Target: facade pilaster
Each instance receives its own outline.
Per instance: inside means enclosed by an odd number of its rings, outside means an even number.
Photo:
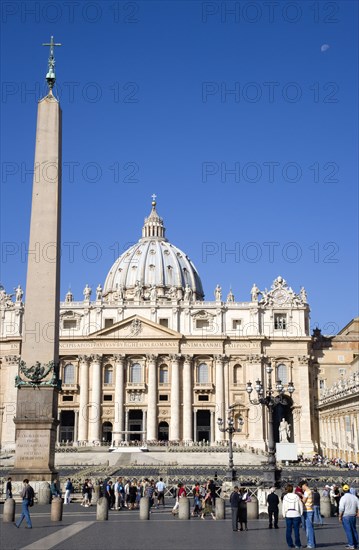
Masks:
[[[305,356],[298,356],[298,363],[297,367],[293,369],[296,374],[296,378],[293,382],[297,391],[292,397],[299,402],[301,406],[301,414],[299,415],[300,439],[297,437],[294,431],[294,441],[300,441],[299,449],[298,450],[306,455],[313,453],[313,446],[311,428],[311,410],[310,395],[311,393],[309,383],[309,358]],[[294,429],[296,428],[296,423]]]
[[[249,409],[248,424],[249,438],[252,443],[253,447],[264,450],[265,448],[265,441],[268,437],[266,430],[265,414],[266,414],[265,406],[248,404]],[[264,374],[262,366],[262,357],[258,354],[253,354],[248,356],[246,368],[246,372],[247,378],[246,382],[250,381],[254,383],[257,379],[264,381]]]
[[[179,355],[170,355],[171,363],[171,417],[169,439],[171,441],[180,441],[180,382],[179,363],[181,356]]]
[[[101,441],[101,391],[102,387],[101,372],[101,366],[102,356],[96,354],[91,356],[91,393],[92,391],[91,402],[89,408],[89,441],[93,444],[99,444]]]
[[[82,354],[79,358],[80,374],[79,379],[80,383],[79,410],[78,436],[78,440],[80,445],[86,444],[88,440],[88,426],[89,412],[88,408],[89,402],[89,363],[90,357]]]
[[[151,441],[153,440],[157,440],[157,373],[156,356],[151,354],[147,355],[148,371],[148,386],[147,419],[147,440]]]
[[[20,357],[17,355],[10,355],[5,357],[6,361],[1,368],[6,369],[5,384],[6,392],[4,392],[3,411],[3,416],[0,429],[1,435],[0,440],[2,450],[15,450],[15,423],[12,421],[16,413],[17,391],[15,384],[15,378],[18,374],[19,369],[18,366]]]
[[[125,355],[118,354],[114,355],[115,369],[115,415],[112,438],[112,445],[115,446],[119,445],[124,438],[123,429],[124,431],[124,377]]]
[[[186,355],[184,359],[183,368],[183,441],[192,441],[192,423],[193,419],[192,412],[192,378],[191,374],[192,356]]]
[[[218,418],[225,419],[224,409],[225,407],[224,379],[223,366],[223,356],[215,356],[215,376],[216,390],[215,396],[216,408],[215,427],[216,441],[224,441],[224,433],[219,430],[218,423]]]

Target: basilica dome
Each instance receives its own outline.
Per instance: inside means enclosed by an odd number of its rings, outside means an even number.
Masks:
[[[203,300],[204,296],[201,280],[194,265],[187,255],[168,241],[165,237],[165,229],[162,218],[157,214],[156,203],[153,199],[151,213],[145,220],[142,232],[142,238],[119,257],[110,269],[106,279],[103,291],[103,297],[110,302],[123,299],[136,301],[150,300],[154,298],[180,299],[188,297],[192,300]]]

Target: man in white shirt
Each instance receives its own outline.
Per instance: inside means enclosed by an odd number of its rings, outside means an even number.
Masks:
[[[155,487],[156,489],[158,502],[157,503],[157,507],[158,509],[161,501],[164,508],[165,506],[165,498],[164,500],[166,485],[163,481],[163,480],[162,476],[158,482],[157,482]]]
[[[359,517],[359,499],[353,494],[349,492],[350,488],[346,483],[342,488],[344,494],[341,498],[339,504],[339,520],[342,524],[347,537],[348,545],[345,547],[350,550],[353,550],[359,546],[359,542],[358,533],[356,527],[356,517]]]

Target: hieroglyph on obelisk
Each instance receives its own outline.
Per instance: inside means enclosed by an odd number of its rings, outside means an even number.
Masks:
[[[16,447],[14,476],[20,477],[24,474],[32,480],[41,479],[49,480],[55,476],[54,461],[57,421],[57,410],[58,394],[61,384],[58,377],[59,341],[60,244],[61,212],[61,111],[59,103],[53,93],[55,78],[55,68],[54,47],[58,46],[51,36],[50,51],[47,76],[48,94],[38,102],[35,157],[26,288],[26,303],[23,326],[21,356],[16,384],[18,388],[16,417],[14,421],[16,425]]]

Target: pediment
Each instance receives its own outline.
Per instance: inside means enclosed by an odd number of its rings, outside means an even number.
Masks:
[[[137,315],[132,316],[119,322],[109,327],[105,328],[88,335],[90,338],[107,339],[151,339],[162,339],[167,338],[174,339],[181,339],[183,334],[163,326]]]

